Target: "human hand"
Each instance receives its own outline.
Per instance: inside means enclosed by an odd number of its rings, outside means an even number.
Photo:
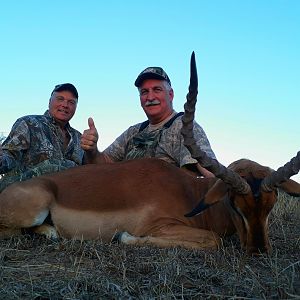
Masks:
[[[212,178],[216,176],[214,174],[203,167],[198,163],[196,164],[197,168],[203,176],[203,177],[208,178]]]
[[[97,151],[98,133],[93,120],[91,117],[88,119],[88,123],[89,129],[84,130],[84,131],[81,137],[81,141],[80,144],[82,149],[89,152],[95,152]]]

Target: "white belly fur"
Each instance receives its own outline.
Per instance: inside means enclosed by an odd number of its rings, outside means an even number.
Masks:
[[[145,213],[139,212],[124,213],[124,211],[103,212],[87,211],[83,211],[75,210],[56,205],[50,209],[53,222],[60,236],[67,238],[71,238],[89,240],[99,239],[105,242],[110,242],[115,233],[119,231],[127,231],[133,234],[135,233],[137,228],[144,228],[143,224],[145,221]]]

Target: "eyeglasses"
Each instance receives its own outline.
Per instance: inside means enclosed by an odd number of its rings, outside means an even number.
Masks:
[[[62,96],[56,96],[55,99],[57,102],[62,103],[66,101],[68,105],[75,106],[77,105],[77,100],[73,99],[67,99]]]

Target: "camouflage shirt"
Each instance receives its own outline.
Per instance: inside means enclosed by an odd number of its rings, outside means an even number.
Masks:
[[[0,174],[4,174],[0,180],[0,192],[9,184],[16,181],[26,180],[32,177],[41,175],[46,173],[55,172],[82,164],[84,152],[80,146],[80,141],[81,133],[70,126],[69,123],[65,126],[70,137],[69,144],[64,149],[64,140],[62,132],[59,126],[47,110],[44,115],[37,115],[25,116],[17,120],[13,126],[11,132],[2,145],[2,159],[0,159]]]
[[[145,157],[156,157],[162,159],[179,167],[186,165],[198,163],[197,161],[191,157],[190,153],[183,143],[183,138],[181,134],[182,122],[182,117],[178,116],[169,127],[163,127],[176,113],[175,111],[170,118],[158,126],[154,126],[148,125],[144,130],[140,131],[140,127],[142,123],[137,124],[130,127],[123,133],[107,148],[103,151],[114,161],[119,161]],[[197,141],[197,145],[211,157],[215,159],[215,155],[211,148],[210,144],[204,131],[200,125],[194,122],[194,136]]]

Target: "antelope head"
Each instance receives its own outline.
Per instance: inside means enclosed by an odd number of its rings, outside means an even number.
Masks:
[[[219,179],[197,206],[189,213],[185,216],[191,217],[200,213],[210,206],[222,200],[228,209],[240,239],[242,248],[251,254],[257,254],[270,251],[270,244],[268,236],[268,218],[271,211],[277,200],[277,188],[281,188],[292,195],[300,196],[300,185],[289,178],[298,173],[300,168],[300,151],[288,162],[276,171],[274,171],[267,167],[262,166],[255,162],[244,159],[234,162],[226,168],[215,159],[210,158],[197,144],[193,136],[193,123],[198,90],[198,85],[197,72],[194,51],[191,58],[191,76],[189,90],[184,108],[185,112],[181,122],[183,122],[182,133],[185,145],[189,150],[192,156],[205,168],[210,171]]]

